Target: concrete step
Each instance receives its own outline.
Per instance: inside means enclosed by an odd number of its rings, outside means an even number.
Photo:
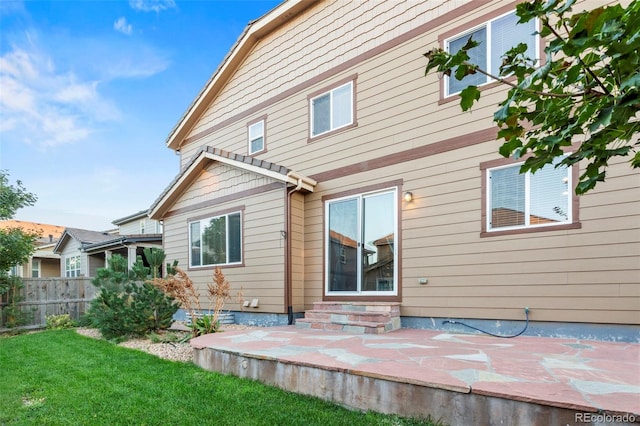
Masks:
[[[378,334],[396,330],[401,327],[400,312],[400,304],[393,302],[314,302],[314,309],[305,312],[305,318],[296,320],[296,328],[304,328],[328,330],[362,334]]]
[[[338,331],[355,334],[380,334],[395,330],[400,328],[400,320],[398,317],[396,321],[382,322],[356,321],[344,323],[336,323],[329,320],[301,318],[295,320],[295,327],[301,329],[314,329],[332,331]]]
[[[400,316],[400,303],[396,302],[314,302],[314,311],[328,310],[329,311],[335,311],[339,310],[344,311],[352,311],[381,312],[388,312]]]
[[[391,320],[392,316],[389,312],[378,312],[356,311],[334,310],[312,310],[305,312],[305,318],[312,320],[320,320],[332,322],[340,324],[345,324],[355,322],[388,323]]]

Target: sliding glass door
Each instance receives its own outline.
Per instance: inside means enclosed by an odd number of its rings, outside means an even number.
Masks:
[[[325,223],[326,292],[328,295],[397,294],[396,278],[397,274],[396,268],[397,258],[395,240],[397,232],[397,194],[395,189],[355,195],[333,200],[327,201]]]

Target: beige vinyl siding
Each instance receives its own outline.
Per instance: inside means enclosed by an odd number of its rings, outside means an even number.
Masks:
[[[640,180],[624,161],[616,161],[609,167],[607,181],[580,199],[580,228],[521,234],[481,237],[481,163],[498,159],[499,141],[481,141],[475,145],[369,170],[364,167],[393,155],[492,128],[492,115],[507,90],[499,86],[484,90],[481,101],[469,112],[461,113],[458,101],[440,103],[440,87],[437,74],[424,75],[426,60],[421,54],[438,45],[438,36],[513,2],[497,1],[479,7],[465,15],[319,81],[314,81],[298,92],[182,147],[183,162],[205,144],[246,155],[246,123],[256,116],[268,115],[268,151],[257,156],[311,177],[353,165],[361,165],[363,171],[333,179],[320,180],[313,194],[304,195],[304,203],[293,197],[295,207],[292,226],[294,305],[302,296],[306,310],[323,297],[323,272],[324,222],[322,196],[402,179],[402,190],[413,191],[414,201],[401,203],[402,267],[399,273],[402,289],[402,316],[508,319],[523,319],[523,307],[531,308],[531,320],[640,324]],[[190,134],[195,135],[271,97],[339,65],[408,30],[390,18],[406,19],[411,29],[462,2],[447,2],[427,14],[417,12],[438,2],[323,2],[260,42]],[[357,127],[309,142],[307,95],[356,74]],[[246,267],[224,269],[251,282],[256,266],[276,272],[284,270],[277,255],[256,253],[277,244],[279,230],[284,229],[282,210],[254,212],[256,199],[252,197],[237,202],[245,205],[245,250],[254,243],[251,267],[246,253]],[[213,175],[203,174],[172,208],[181,209],[218,196],[216,190],[230,194],[240,190],[226,183],[246,174],[232,169],[215,173],[237,177],[215,181]],[[187,256],[186,219],[195,212],[165,219],[165,245]],[[244,286],[247,300],[261,294],[276,301],[271,312],[282,312],[283,287],[274,280],[259,294],[258,285]],[[345,34],[319,30],[332,21],[327,15],[345,18]],[[313,47],[325,46],[334,35],[342,43],[320,59]],[[283,202],[285,191],[275,191],[273,203]],[[300,243],[304,264],[297,263]],[[430,280],[425,286],[417,283],[421,276]],[[280,220],[280,228],[265,219],[271,213],[269,220]],[[311,28],[319,36],[303,37]],[[301,238],[294,235],[301,226],[305,230]],[[250,185],[264,185],[253,176]],[[259,226],[255,218],[263,217],[265,223]],[[310,45],[292,46],[301,40]],[[299,288],[300,275],[304,280],[304,288]],[[261,309],[267,309],[261,296]]]
[[[243,65],[216,100],[216,108],[210,108],[193,131],[197,133],[211,123],[227,119],[237,111],[265,100],[270,96],[309,79],[333,67],[337,61],[343,62],[378,46],[387,41],[464,3],[464,1],[386,2],[347,2],[335,0],[321,3],[305,11],[288,26],[281,27],[265,37],[246,58]]]
[[[323,233],[321,196],[380,182],[400,175],[404,177],[403,189],[412,191],[415,199],[409,204],[403,202],[402,223],[402,315],[409,316],[522,319],[524,306],[531,308],[531,320],[638,324],[640,316],[640,299],[633,296],[640,293],[640,224],[638,220],[640,194],[637,178],[624,161],[611,165],[609,181],[593,192],[581,197],[581,229],[480,238],[480,162],[496,158],[497,142],[489,142],[468,148],[323,183],[323,190],[307,197],[305,248],[306,295],[307,310],[322,297],[322,261]],[[594,217],[589,214],[590,206],[599,206],[607,202],[607,215],[604,210]],[[428,277],[428,285],[417,284],[420,277]],[[606,185],[610,182],[612,191]]]
[[[291,239],[291,249],[290,260],[291,266],[292,306],[294,312],[300,312],[304,311],[305,279],[304,273],[305,269],[305,261],[304,254],[305,250],[304,243],[304,235],[305,223],[304,210],[305,204],[304,196],[299,193],[294,193],[291,198],[291,223],[290,225],[291,235],[287,237]]]
[[[134,235],[141,234],[140,224],[144,221],[144,227],[145,229],[144,234],[151,234],[162,233],[157,231],[158,229],[158,221],[151,219],[147,217],[143,217],[145,218],[136,219],[130,222],[120,225],[118,231],[120,235]]]
[[[189,220],[195,218],[204,218],[222,211],[229,212],[237,210],[242,211],[243,252],[243,262],[241,266],[221,267],[232,288],[233,300],[226,303],[225,309],[238,310],[244,309],[253,312],[273,312],[284,313],[284,259],[285,241],[281,233],[285,228],[284,220],[285,198],[284,186],[280,189],[270,189],[249,198],[238,199],[198,209],[188,207],[204,200],[213,200],[225,194],[259,187],[259,183],[272,182],[268,179],[244,172],[244,174],[223,164],[213,163],[203,171],[201,177],[182,196],[176,203],[173,210],[180,208],[180,214],[169,215],[164,221],[164,243],[168,262],[178,259],[180,268],[185,269],[201,293],[206,294],[206,285],[213,277],[213,268],[189,268],[188,225]],[[246,300],[258,298],[260,302],[259,308],[242,308],[237,297],[239,294]],[[216,176],[229,176],[230,174],[236,177],[216,180]],[[205,306],[207,299],[202,299]]]

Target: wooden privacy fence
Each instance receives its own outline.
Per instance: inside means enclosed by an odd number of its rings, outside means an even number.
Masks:
[[[97,291],[91,282],[91,277],[72,278],[55,277],[51,278],[23,278],[24,287],[21,291],[24,300],[18,303],[24,312],[32,312],[32,321],[25,326],[32,327],[44,327],[46,323],[46,317],[52,315],[70,314],[71,318],[76,320],[89,308],[89,303],[96,295]],[[3,315],[0,315],[0,328],[5,328]],[[6,304],[2,303],[0,307],[4,308]]]

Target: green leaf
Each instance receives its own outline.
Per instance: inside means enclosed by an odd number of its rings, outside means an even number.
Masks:
[[[471,85],[467,87],[460,92],[460,98],[461,96],[460,105],[462,110],[465,111],[469,110],[473,105],[474,102],[480,100],[480,92],[476,86]]]

